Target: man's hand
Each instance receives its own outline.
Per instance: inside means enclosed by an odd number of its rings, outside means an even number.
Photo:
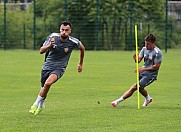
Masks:
[[[144,72],[146,69],[142,67],[138,68],[138,73]],[[137,70],[134,70],[135,73],[137,73]]]
[[[142,61],[143,57],[139,57],[139,54],[138,57],[138,63],[140,63]],[[137,60],[136,55],[137,54],[133,54],[133,56],[132,56],[135,62],[136,62],[136,58]]]
[[[136,54],[133,54],[133,59],[136,60]]]
[[[55,38],[51,38],[51,39],[48,45],[44,46],[43,45],[40,49],[40,54],[43,54],[44,53],[55,44]]]
[[[51,38],[50,42],[50,46],[51,48],[54,43],[55,45],[55,38]]]
[[[138,74],[139,73],[143,73],[141,72],[148,71],[159,70],[161,63],[155,63],[153,66],[149,67],[142,67],[138,68]],[[135,74],[137,71],[135,70],[134,70]]]
[[[78,71],[79,73],[82,72],[82,64],[79,63],[78,66]]]
[[[82,68],[84,56],[85,48],[83,44],[80,44],[80,60],[78,66],[78,71],[79,73],[82,72]]]

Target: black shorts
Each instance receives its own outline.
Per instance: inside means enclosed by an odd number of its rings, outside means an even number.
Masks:
[[[151,75],[143,73],[140,73],[139,76],[139,84],[141,89],[143,89],[147,86],[149,85],[156,80],[156,78],[151,76]]]
[[[59,70],[42,70],[41,75],[41,80],[40,80],[43,85],[45,82],[51,74],[56,74],[57,76],[57,81],[61,76],[62,78],[63,73],[64,75],[65,69],[66,68],[63,68]]]

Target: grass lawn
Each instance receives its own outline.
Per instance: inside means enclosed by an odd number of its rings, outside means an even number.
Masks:
[[[136,67],[132,57],[133,52],[117,51],[86,51],[84,65],[82,74],[77,72],[77,64],[79,60],[79,51],[73,51],[68,67],[63,77],[56,83],[52,86],[45,103],[46,107],[44,111],[36,116],[29,114],[28,110],[36,98],[40,87],[40,76],[44,55],[40,55],[38,51],[24,50],[18,50],[0,51],[0,105],[0,131],[3,132],[44,132],[96,132],[172,132],[181,132],[181,100],[180,96],[181,90],[180,86],[181,82],[181,50],[176,49],[174,50],[170,50],[166,53],[163,52],[164,57],[157,81],[146,88],[153,99],[153,102],[147,107],[141,107],[138,111],[137,104],[137,92],[133,94],[133,96],[120,104],[115,108],[111,107],[111,102],[121,96],[136,80],[136,75],[133,71]],[[140,95],[140,103],[144,103],[144,98]]]

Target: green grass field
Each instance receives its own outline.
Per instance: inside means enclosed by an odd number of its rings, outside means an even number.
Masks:
[[[116,132],[181,132],[181,85],[181,50],[177,49],[173,50],[168,50],[168,54],[163,52],[164,57],[157,81],[147,87],[147,89],[154,102],[147,107],[142,107],[138,111],[137,104],[137,92],[130,98],[120,104],[115,108],[111,107],[111,102],[121,96],[136,80],[136,75],[133,71],[136,67],[132,57],[133,52],[115,51],[86,51],[84,65],[83,73],[77,73],[77,64],[79,60],[79,52],[75,51],[73,52],[66,72],[60,80],[52,86],[45,103],[46,109],[36,116],[29,114],[28,110],[36,98],[40,87],[40,74],[43,61],[45,55],[40,55],[38,51],[21,50],[7,51],[0,51],[0,83],[0,132],[44,132],[55,132]],[[144,103],[144,98],[140,95],[140,103]],[[100,104],[97,103],[99,100]]]

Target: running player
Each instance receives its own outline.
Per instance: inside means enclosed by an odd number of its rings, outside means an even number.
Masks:
[[[162,53],[160,49],[155,45],[156,38],[154,35],[150,34],[149,35],[145,37],[145,47],[143,47],[139,54],[138,61],[139,64],[144,58],[144,63],[143,67],[142,67],[138,69],[139,75],[139,86],[140,84],[139,90],[141,94],[145,97],[145,100],[142,106],[146,106],[150,103],[152,102],[152,98],[149,95],[145,87],[149,85],[157,79],[158,72],[161,65],[162,59]],[[111,103],[113,107],[116,107],[119,103],[128,98],[137,90],[137,84],[133,84],[128,91],[125,92],[121,97],[116,100],[112,102]],[[136,53],[135,55],[134,53],[133,58],[135,61],[136,63]]]
[[[82,68],[84,56],[85,49],[83,44],[77,39],[71,36],[69,36],[71,32],[71,23],[67,21],[63,21],[60,27],[60,33],[53,33],[49,35],[43,45],[40,49],[40,54],[47,53],[48,53],[45,59],[46,59],[43,65],[41,75],[41,89],[36,100],[31,107],[32,108],[28,111],[31,113],[35,115],[39,114],[43,109],[43,105],[46,97],[51,86],[53,84],[60,78],[61,78],[65,71],[68,64],[69,59],[71,55],[73,49],[78,48],[80,51],[80,60],[78,64],[78,72],[82,72]]]

